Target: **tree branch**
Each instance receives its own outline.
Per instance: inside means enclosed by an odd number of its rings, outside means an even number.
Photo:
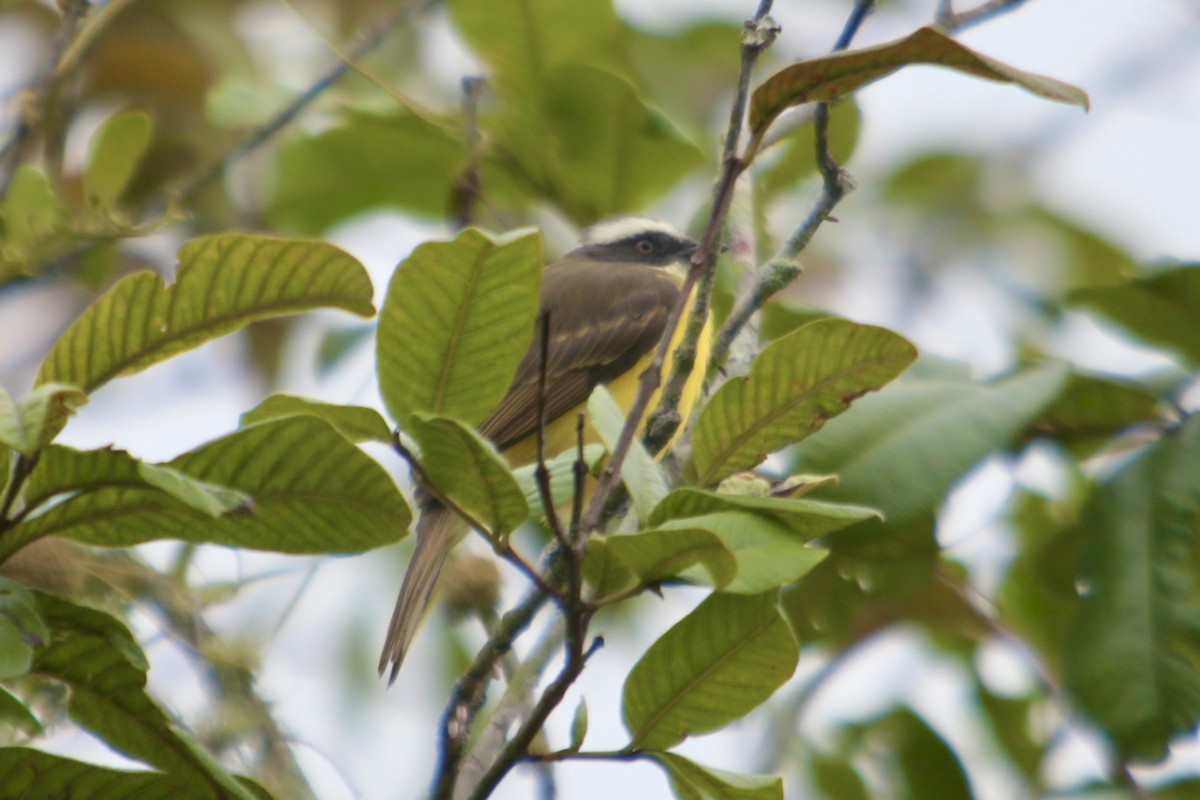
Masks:
[[[740,159],[737,154],[750,93],[749,89],[753,68],[759,56],[774,40],[779,28],[769,15],[773,0],[761,0],[755,16],[745,22],[738,84],[724,141],[721,172],[715,184],[712,211],[698,248],[691,258],[691,267],[680,289],[680,299],[669,318],[651,364],[641,375],[638,394],[627,416],[626,422],[582,522],[583,533],[589,533],[599,527],[606,505],[616,486],[621,468],[653,393],[661,384],[666,355],[687,305],[692,302],[696,312],[686,338],[676,354],[672,381],[663,394],[656,416],[650,450],[655,452],[670,439],[679,423],[677,408],[684,385],[694,365],[697,341],[702,330],[711,292],[711,281],[707,281],[707,290],[691,295],[702,277],[714,271],[719,251],[718,242],[725,225],[737,178],[748,166],[754,154],[750,148]]]
[[[66,71],[59,69],[80,32],[83,20],[91,9],[91,0],[65,0],[61,4],[63,15],[57,32],[53,40],[47,65],[28,92],[26,101],[22,103],[16,128],[11,138],[0,150],[0,172],[3,176],[3,185],[0,189],[0,198],[6,193],[13,176],[26,157],[26,150],[47,117],[47,112],[60,79]]]
[[[814,113],[816,163],[823,180],[820,193],[801,223],[792,233],[781,249],[760,271],[752,289],[740,297],[715,338],[709,369],[720,368],[727,359],[732,345],[743,328],[771,297],[794,281],[803,270],[798,258],[817,230],[844,196],[854,189],[853,177],[839,165],[830,152],[829,141],[829,108],[827,103],[818,103]],[[835,52],[847,48],[874,6],[876,0],[858,0],[833,48]]]
[[[485,689],[500,661],[510,651],[517,636],[524,631],[549,597],[536,588],[517,606],[502,617],[496,631],[476,656],[469,668],[456,682],[439,726],[440,756],[432,797],[436,800],[451,800],[462,762],[467,751],[473,720],[483,701]]]
[[[938,10],[935,16],[935,24],[949,32],[958,31],[984,21],[992,17],[1013,11],[1028,0],[990,0],[972,9],[958,13],[953,12],[952,0],[940,0]]]
[[[466,164],[454,184],[451,195],[451,212],[454,225],[460,229],[471,225],[475,218],[475,207],[481,197],[482,185],[481,163],[482,159],[482,142],[478,126],[478,109],[485,82],[483,78],[476,76],[462,78],[464,130],[464,138],[467,155]]]
[[[586,651],[569,646],[566,662],[556,679],[548,686],[526,720],[506,745],[497,759],[468,796],[472,800],[486,799],[510,770],[526,756],[529,747],[543,727],[546,720],[582,671],[587,661],[603,644],[603,639],[597,637]]]

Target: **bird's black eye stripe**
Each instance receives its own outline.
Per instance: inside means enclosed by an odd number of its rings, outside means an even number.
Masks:
[[[653,253],[662,253],[678,249],[683,243],[668,234],[655,231],[639,233],[613,243],[612,247],[625,248],[646,254]]]

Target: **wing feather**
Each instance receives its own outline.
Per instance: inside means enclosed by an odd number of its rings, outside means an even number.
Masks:
[[[549,311],[550,334],[546,375],[546,415],[549,422],[585,402],[596,385],[608,382],[627,371],[656,346],[679,295],[679,279],[667,271],[637,264],[605,263],[569,258],[548,266],[543,279],[542,308]],[[538,337],[534,338],[505,397],[479,428],[502,450],[532,434],[537,424],[536,402],[539,366]]]

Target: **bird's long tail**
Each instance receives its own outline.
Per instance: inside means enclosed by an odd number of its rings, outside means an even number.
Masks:
[[[389,685],[395,680],[416,631],[426,612],[447,555],[466,532],[466,526],[454,513],[435,503],[430,502],[425,504],[417,526],[417,544],[405,575],[391,620],[378,667],[381,676],[390,668]]]

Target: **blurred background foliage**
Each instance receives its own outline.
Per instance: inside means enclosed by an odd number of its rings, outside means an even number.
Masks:
[[[881,508],[888,522],[865,522],[831,538],[833,556],[785,593],[785,606],[803,644],[801,676],[756,717],[770,732],[744,748],[743,766],[784,773],[793,796],[838,798],[1195,797],[1200,791],[1200,626],[1196,574],[1200,561],[1200,428],[1195,374],[1200,362],[1200,268],[1184,261],[1139,262],[1118,239],[1046,202],[1034,182],[1038,142],[879,155],[805,255],[806,275],[763,309],[764,342],[831,313],[891,327],[917,342],[926,355],[897,385],[859,402],[814,438],[770,461],[767,474],[838,473],[842,479],[814,495]],[[402,255],[423,236],[445,234],[456,220],[498,230],[536,223],[546,229],[551,253],[562,252],[577,228],[609,215],[638,211],[684,220],[704,209],[737,69],[740,20],[754,9],[732,1],[652,30],[635,24],[604,0],[315,1],[199,0],[44,3],[0,2],[0,39],[9,42],[0,178],[0,383],[16,395],[27,389],[50,342],[92,297],[126,273],[149,266],[170,276],[174,248],[196,234],[237,229],[336,239],[350,249],[378,250],[363,219],[402,220],[386,253]],[[324,323],[317,337],[298,338],[295,321],[252,325],[238,351],[253,391],[285,388],[318,359],[342,382],[320,384],[339,401],[355,400],[367,378],[352,366],[371,331]],[[811,113],[802,107],[785,119],[753,172],[751,217],[759,264],[777,250],[816,190]],[[14,567],[34,584],[80,593],[97,577],[137,598],[97,556],[50,548]],[[794,57],[828,50],[851,3],[825,0],[802,31],[787,27],[759,66],[759,81]],[[337,678],[351,715],[366,715],[372,616],[317,635],[350,654]],[[197,610],[236,599],[243,586],[197,576],[188,551],[167,576]],[[930,21],[935,3],[885,1],[860,38],[873,43]],[[218,692],[210,706],[188,719],[220,753],[231,754],[247,732]],[[871,115],[851,99],[833,108],[832,153],[850,168]],[[805,716],[851,662],[868,708],[836,691],[815,725]],[[717,312],[728,310],[739,279],[728,260],[718,283]],[[463,74],[487,78],[475,101],[464,106]],[[291,719],[293,728],[343,728],[319,717]],[[153,396],[127,408],[134,417],[163,402]],[[903,669],[917,692],[892,685]],[[444,647],[465,648],[460,630]]]

